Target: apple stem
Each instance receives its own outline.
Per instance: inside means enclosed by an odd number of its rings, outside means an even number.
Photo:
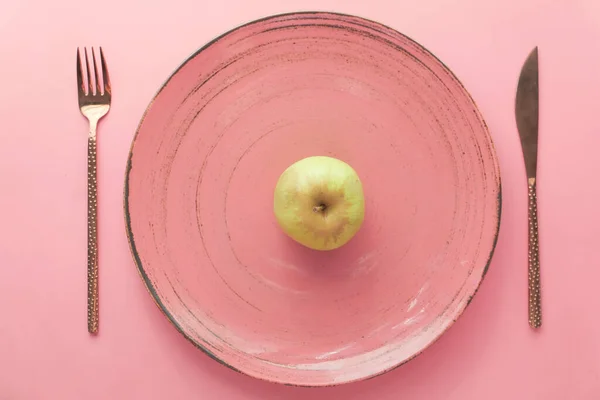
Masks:
[[[324,211],[326,207],[324,204],[320,204],[320,205],[313,207],[313,212],[317,213],[318,212]]]

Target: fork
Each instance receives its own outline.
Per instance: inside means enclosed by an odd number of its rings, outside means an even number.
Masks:
[[[96,131],[99,120],[109,112],[111,101],[111,85],[102,48],[100,47],[100,57],[101,71],[97,68],[95,52],[91,49],[93,65],[89,63],[87,48],[84,48],[84,58],[82,63],[79,48],[77,50],[77,74],[78,100],[81,113],[88,119],[89,123],[87,164],[88,200],[87,216],[88,232],[87,267],[87,321],[89,333],[97,334],[99,321],[98,302],[98,257],[97,234],[97,138]],[[87,78],[84,82],[84,73]],[[95,76],[92,82],[91,76]]]

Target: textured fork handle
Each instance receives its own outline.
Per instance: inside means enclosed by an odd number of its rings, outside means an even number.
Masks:
[[[87,314],[88,331],[95,334],[98,330],[98,258],[97,233],[97,154],[96,123],[90,121],[90,134],[88,138],[88,206],[87,218],[88,228],[87,276],[88,284],[87,296],[88,300]]]
[[[528,286],[529,308],[529,323],[532,328],[539,328],[542,324],[541,301],[540,267],[539,252],[538,229],[537,206],[537,200],[536,179],[531,177],[528,181],[528,195],[529,199],[528,216],[529,235],[528,268]]]

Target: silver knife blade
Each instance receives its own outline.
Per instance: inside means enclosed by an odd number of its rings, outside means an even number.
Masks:
[[[536,45],[527,58],[522,68],[518,83],[515,107],[515,113],[517,126],[521,142],[527,175],[528,178],[535,178],[537,167],[538,138],[539,99],[538,76],[538,49]]]

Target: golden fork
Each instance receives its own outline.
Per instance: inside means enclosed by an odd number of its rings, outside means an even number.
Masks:
[[[96,171],[97,149],[97,140],[96,131],[99,120],[109,112],[111,101],[111,85],[102,49],[100,46],[100,59],[101,71],[97,67],[94,49],[91,49],[93,64],[89,62],[87,51],[84,47],[84,58],[82,63],[79,48],[77,50],[77,74],[78,100],[81,113],[89,120],[88,148],[88,207],[87,211],[88,235],[87,268],[88,288],[87,292],[88,299],[87,314],[88,332],[95,334],[98,330],[98,257],[97,234],[97,175]]]

